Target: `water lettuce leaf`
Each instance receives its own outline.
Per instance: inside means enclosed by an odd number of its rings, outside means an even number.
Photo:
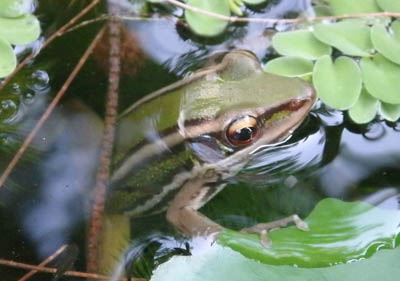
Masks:
[[[388,32],[384,24],[376,24],[372,27],[371,32],[371,39],[376,50],[388,59],[400,65],[400,20],[397,20],[392,23],[390,32]]]
[[[384,102],[392,104],[400,104],[400,94],[399,96],[400,88],[399,78],[400,76],[400,65],[394,63],[378,53],[372,57],[369,58],[365,57],[361,59],[360,64],[364,84],[369,93],[376,98]]]
[[[323,23],[315,24],[313,33],[315,37],[326,44],[334,47],[338,49],[345,54],[352,56],[370,56],[373,50],[372,43],[370,37],[370,27],[363,23],[358,21],[344,21],[340,22],[327,24]]]
[[[380,12],[380,9],[375,0],[329,0],[330,4],[331,7],[335,15],[355,14],[364,13],[373,13]]]
[[[359,124],[363,124],[367,123],[371,121],[375,118],[377,110],[379,105],[379,101],[375,98],[369,94],[365,88],[363,88],[359,98],[354,106],[349,110],[349,114],[352,120],[357,123]]]
[[[190,27],[196,34],[204,36],[215,36],[223,32],[227,26],[228,22],[220,19],[199,13],[189,10],[185,10],[185,18],[188,23]],[[228,0],[214,1],[216,0],[187,0],[187,5],[211,12],[219,14],[226,16],[230,16],[230,9]]]
[[[272,44],[274,48],[278,53],[282,55],[299,57],[313,60],[317,59],[325,55],[330,55],[332,51],[331,47],[318,40],[311,31],[303,30],[294,31],[282,32],[275,34],[272,39]]]
[[[362,88],[362,78],[360,69],[357,63],[349,57],[342,56],[338,58],[333,62],[330,56],[324,56],[315,62],[313,73],[313,83],[316,89],[319,98],[330,107],[341,110],[346,110],[352,107],[358,99]]]
[[[279,57],[275,59],[269,61],[264,67],[264,71],[272,73],[289,77],[300,77],[306,75],[310,75],[313,70],[313,62],[309,60],[303,58],[295,57],[289,57],[283,56],[285,57]]]

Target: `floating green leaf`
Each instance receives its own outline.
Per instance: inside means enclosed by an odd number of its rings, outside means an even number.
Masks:
[[[379,7],[378,6],[375,1],[376,0],[330,0],[330,4],[335,15],[355,14],[362,13],[375,13],[380,11]]]
[[[264,71],[280,75],[291,77],[295,77],[307,75],[312,73],[313,69],[313,65],[312,61],[303,58],[295,57],[281,57],[268,61],[264,68]]]
[[[239,16],[242,16],[243,14],[242,10],[240,8],[244,3],[240,0],[228,0],[230,11],[235,14]]]
[[[384,103],[382,102],[379,110],[381,115],[387,120],[392,122],[396,122],[400,117],[400,105],[396,105]]]
[[[27,14],[17,18],[0,18],[0,37],[4,38],[10,43],[16,45],[21,45],[30,43],[34,41],[39,37],[40,33],[40,26],[39,22],[36,17],[30,14]]]
[[[30,7],[32,3],[32,0],[1,0],[0,3],[0,16],[5,17],[10,17],[10,18],[14,17],[18,17],[24,14],[29,12]]]
[[[294,31],[277,33],[272,39],[272,44],[275,49],[279,54],[289,56],[293,56],[300,57],[308,59],[317,59],[325,55],[330,55],[332,50],[331,47],[323,43],[315,38],[312,32],[304,30],[297,30],[299,31]]]
[[[360,63],[362,74],[363,80],[366,88],[370,94],[376,98],[388,103],[395,104],[400,104],[400,85],[399,81],[400,73],[400,65],[394,63],[388,60],[380,54],[377,54],[370,58],[363,57]]]
[[[15,69],[17,61],[11,45],[5,40],[0,37],[0,77],[4,77],[8,75]]]
[[[192,30],[196,33],[203,36],[215,36],[223,32],[227,26],[228,22],[220,19],[188,10],[185,10],[185,18]],[[212,0],[188,0],[187,5],[211,12],[226,16],[230,16],[230,11],[229,4],[227,0],[218,1]]]
[[[391,25],[392,32],[388,32],[383,24],[376,24],[372,27],[371,32],[371,39],[375,48],[384,56],[388,59],[400,65],[400,21],[398,20]]]
[[[306,220],[310,227],[310,231],[304,232],[292,227],[277,230],[270,233],[272,244],[271,248],[266,248],[260,244],[259,236],[247,235],[232,231],[223,231],[219,236],[216,244],[192,256],[177,256],[159,267],[155,272],[152,281],[171,280],[200,281],[226,280],[235,281],[249,280],[262,281],[296,281],[300,280],[353,281],[355,276],[364,281],[374,281],[378,280],[397,281],[400,273],[400,267],[396,266],[400,257],[400,247],[393,250],[381,250],[385,248],[393,248],[398,234],[398,225],[400,221],[400,212],[383,210],[361,202],[348,203],[333,199],[325,199],[318,204]]]
[[[377,109],[378,109],[379,101],[375,98],[370,95],[364,88],[361,93],[359,98],[354,106],[349,110],[349,114],[352,120],[357,123],[362,124],[367,123],[373,120],[376,115]]]
[[[390,12],[400,12],[400,1],[396,0],[376,0],[377,3],[380,8],[385,11]]]
[[[351,21],[342,21],[342,22],[326,24],[321,23],[315,25],[313,33],[315,37],[326,44],[330,45],[338,49],[345,54],[353,56],[370,56],[373,49],[370,37],[370,27],[369,27],[361,22]]]
[[[345,110],[351,108],[357,101],[361,91],[362,82],[360,69],[355,61],[347,57],[339,57],[333,64],[330,56],[324,56],[317,61],[314,67],[313,74],[313,83],[317,91],[319,98],[325,103],[331,107],[336,109]]]

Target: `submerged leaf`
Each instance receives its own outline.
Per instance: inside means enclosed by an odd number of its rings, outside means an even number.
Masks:
[[[320,201],[305,221],[308,223],[310,230],[306,232],[300,230],[293,226],[270,232],[270,238],[273,244],[269,249],[261,245],[259,236],[241,233],[227,230],[220,233],[217,242],[223,245],[228,246],[247,257],[269,264],[275,264],[279,265],[286,264],[290,265],[295,264],[301,267],[323,267],[351,260],[369,257],[382,248],[394,248],[400,221],[400,211],[393,211],[383,210],[361,202],[350,203],[331,198]]]
[[[362,57],[360,64],[364,83],[366,88],[370,94],[376,98],[388,103],[395,104],[400,104],[400,77],[400,65],[394,63],[388,60],[380,54],[376,54],[376,55],[370,58]]]
[[[362,82],[360,69],[357,64],[351,59],[347,57],[339,57],[333,64],[330,56],[326,56],[319,59],[314,66],[313,75],[313,83],[316,89],[319,98],[329,106],[335,109],[346,110],[352,107],[357,101],[361,91]]]
[[[400,1],[396,0],[376,0],[377,3],[381,9],[387,12],[400,12]]]
[[[228,22],[220,19],[199,13],[189,10],[185,10],[185,18],[189,25],[192,30],[196,33],[203,36],[214,36],[218,35],[224,31],[228,24]],[[188,0],[187,5],[211,12],[226,16],[230,16],[230,10],[228,0],[217,1],[213,0]]]
[[[382,102],[379,110],[382,117],[389,121],[394,122],[396,122],[400,117],[400,105],[396,105],[385,103]]]
[[[243,256],[229,248],[216,244],[196,255],[190,256],[176,256],[164,264],[160,265],[155,271],[151,281],[163,281],[167,280],[184,281],[219,281],[223,280],[236,281],[250,280],[253,281],[301,281],[305,280],[310,281],[352,281],[356,280],[369,281],[375,281],[379,280],[390,281],[398,281],[400,270],[398,263],[400,259],[400,248],[378,252],[376,255],[369,259],[334,265],[330,267],[320,268],[300,268],[295,265],[282,265],[278,266],[274,265],[263,264]]]
[[[370,56],[373,48],[370,37],[370,28],[366,25],[361,22],[351,21],[343,21],[337,23],[327,24],[323,24],[323,23],[315,25],[313,33],[319,40],[338,49],[345,54],[353,56]]]
[[[10,44],[10,43],[0,37],[0,78],[8,75],[15,69],[17,61],[11,45]]]
[[[280,57],[269,61],[264,67],[264,71],[272,73],[289,77],[297,77],[306,75],[311,74],[313,69],[313,65],[312,61],[303,58],[295,57]]]
[[[267,1],[268,0],[243,0],[244,3],[252,5],[257,5]]]
[[[379,7],[378,6],[375,1],[376,0],[330,0],[330,4],[335,15],[355,14],[362,13],[375,13],[380,11]]]
[[[249,280],[260,281],[296,281],[300,280],[353,281],[355,277],[364,281],[374,281],[378,280],[397,281],[400,274],[400,268],[397,264],[400,257],[400,247],[393,250],[381,250],[381,246],[390,248],[394,247],[400,219],[400,212],[383,210],[361,202],[348,203],[333,199],[325,199],[319,203],[307,219],[310,226],[310,232],[303,232],[293,227],[277,230],[270,233],[272,248],[266,248],[260,244],[259,238],[251,235],[246,235],[231,231],[223,231],[214,245],[190,256],[176,256],[156,269],[151,281],[171,280],[202,281],[226,280],[235,281]],[[274,265],[258,262],[261,255],[266,262],[266,256],[270,256]],[[239,247],[240,253],[223,246],[227,244],[232,248]],[[303,264],[309,268],[302,268]]]
[[[384,56],[388,59],[400,65],[400,20],[396,20],[398,21],[393,22],[391,26],[391,31],[393,32],[388,32],[383,24],[376,24],[372,27],[371,32],[371,39],[375,48]]]
[[[0,18],[0,36],[7,40],[12,44],[17,45],[21,45],[30,43],[34,41],[39,37],[40,33],[40,26],[39,22],[36,17],[30,14],[25,15],[17,18]]]
[[[330,55],[332,50],[331,47],[323,43],[315,38],[312,32],[304,30],[297,30],[299,31],[294,31],[277,33],[272,39],[272,44],[275,49],[279,54],[289,56],[293,56],[300,57],[308,59],[317,59],[325,55]]]
[[[379,101],[368,93],[364,87],[359,98],[354,106],[349,110],[349,114],[352,120],[358,124],[362,124],[367,123],[373,120],[376,115],[377,109],[378,109]]]

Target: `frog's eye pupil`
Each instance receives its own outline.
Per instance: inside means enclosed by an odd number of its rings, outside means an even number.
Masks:
[[[237,141],[246,141],[252,138],[253,135],[255,131],[255,128],[253,127],[246,127],[236,131],[234,135],[231,137]]]
[[[242,118],[234,120],[229,126],[226,132],[226,137],[230,143],[236,146],[240,146],[248,144],[253,141],[258,134],[258,127],[257,120],[251,116],[247,116]]]

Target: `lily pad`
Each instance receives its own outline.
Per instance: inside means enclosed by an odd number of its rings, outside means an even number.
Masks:
[[[370,56],[373,49],[370,37],[370,27],[369,27],[361,22],[351,21],[342,21],[342,22],[327,24],[323,24],[323,23],[315,25],[313,33],[316,38],[328,45],[330,45],[338,49],[345,54],[352,56]]]
[[[380,54],[376,54],[376,55],[370,58],[363,57],[360,63],[362,74],[363,80],[366,88],[370,94],[376,98],[381,100],[384,102],[394,104],[400,104],[400,85],[399,81],[400,73],[400,65],[394,63],[388,60]]]
[[[318,40],[310,31],[302,30],[297,31],[281,32],[274,35],[272,39],[272,44],[275,49],[278,53],[282,55],[300,57],[313,60],[321,57],[325,55],[330,55],[332,51],[332,48]]]
[[[397,281],[400,271],[398,264],[400,257],[400,248],[389,250],[381,250],[385,248],[393,248],[399,231],[400,212],[379,209],[368,204],[359,202],[348,203],[334,199],[325,199],[318,204],[306,220],[310,227],[310,231],[304,232],[292,227],[277,230],[270,233],[272,244],[271,248],[266,248],[260,244],[259,237],[252,235],[247,235],[232,231],[223,231],[214,245],[190,256],[176,256],[166,263],[157,268],[151,281],[172,280],[199,281],[225,280],[236,281],[242,280],[271,281],[323,280],[328,281],[353,281],[355,276],[364,281],[374,281],[378,280]]]
[[[375,98],[370,95],[365,89],[363,89],[359,98],[355,105],[349,110],[349,114],[352,120],[357,123],[360,124],[364,124],[369,122],[374,119],[375,116],[379,105],[379,101]]]
[[[185,10],[185,18],[189,25],[192,30],[199,35],[206,36],[215,36],[223,32],[227,26],[228,22],[220,19],[199,13],[189,10]],[[230,11],[229,4],[227,0],[220,1],[210,0],[188,0],[187,5],[211,12],[219,14],[226,16],[230,16]]]
[[[12,44],[17,45],[21,45],[30,43],[34,41],[39,37],[40,33],[40,26],[39,22],[36,17],[30,14],[27,14],[17,18],[0,18],[0,36],[2,37]]]
[[[15,69],[17,61],[11,45],[10,44],[10,43],[0,37],[0,78],[8,75]]]
[[[335,109],[346,110],[352,107],[357,101],[361,91],[362,83],[360,69],[355,61],[347,57],[340,57],[333,63],[330,56],[324,56],[318,60],[315,64],[313,72],[313,83],[320,99],[329,106]]]
[[[1,0],[0,3],[0,16],[13,18],[14,17],[18,17],[26,13],[28,13],[32,4],[32,0]]]
[[[400,21],[398,20],[391,25],[391,32],[388,32],[383,24],[376,24],[372,27],[371,32],[371,39],[375,48],[384,56],[388,59],[400,65]]]
[[[357,14],[362,13],[373,13],[380,12],[380,7],[376,4],[375,0],[330,0],[330,4],[335,15]]]
[[[396,105],[384,103],[381,103],[379,111],[383,118],[384,118],[389,121],[394,122],[396,122],[400,117],[400,105]]]
[[[313,62],[309,60],[303,58],[295,57],[280,57],[269,61],[264,67],[264,71],[272,73],[289,77],[298,77],[306,75],[311,74],[313,70]]]
[[[388,0],[376,0],[377,3],[380,8],[385,11],[390,12],[400,12],[400,1]]]

